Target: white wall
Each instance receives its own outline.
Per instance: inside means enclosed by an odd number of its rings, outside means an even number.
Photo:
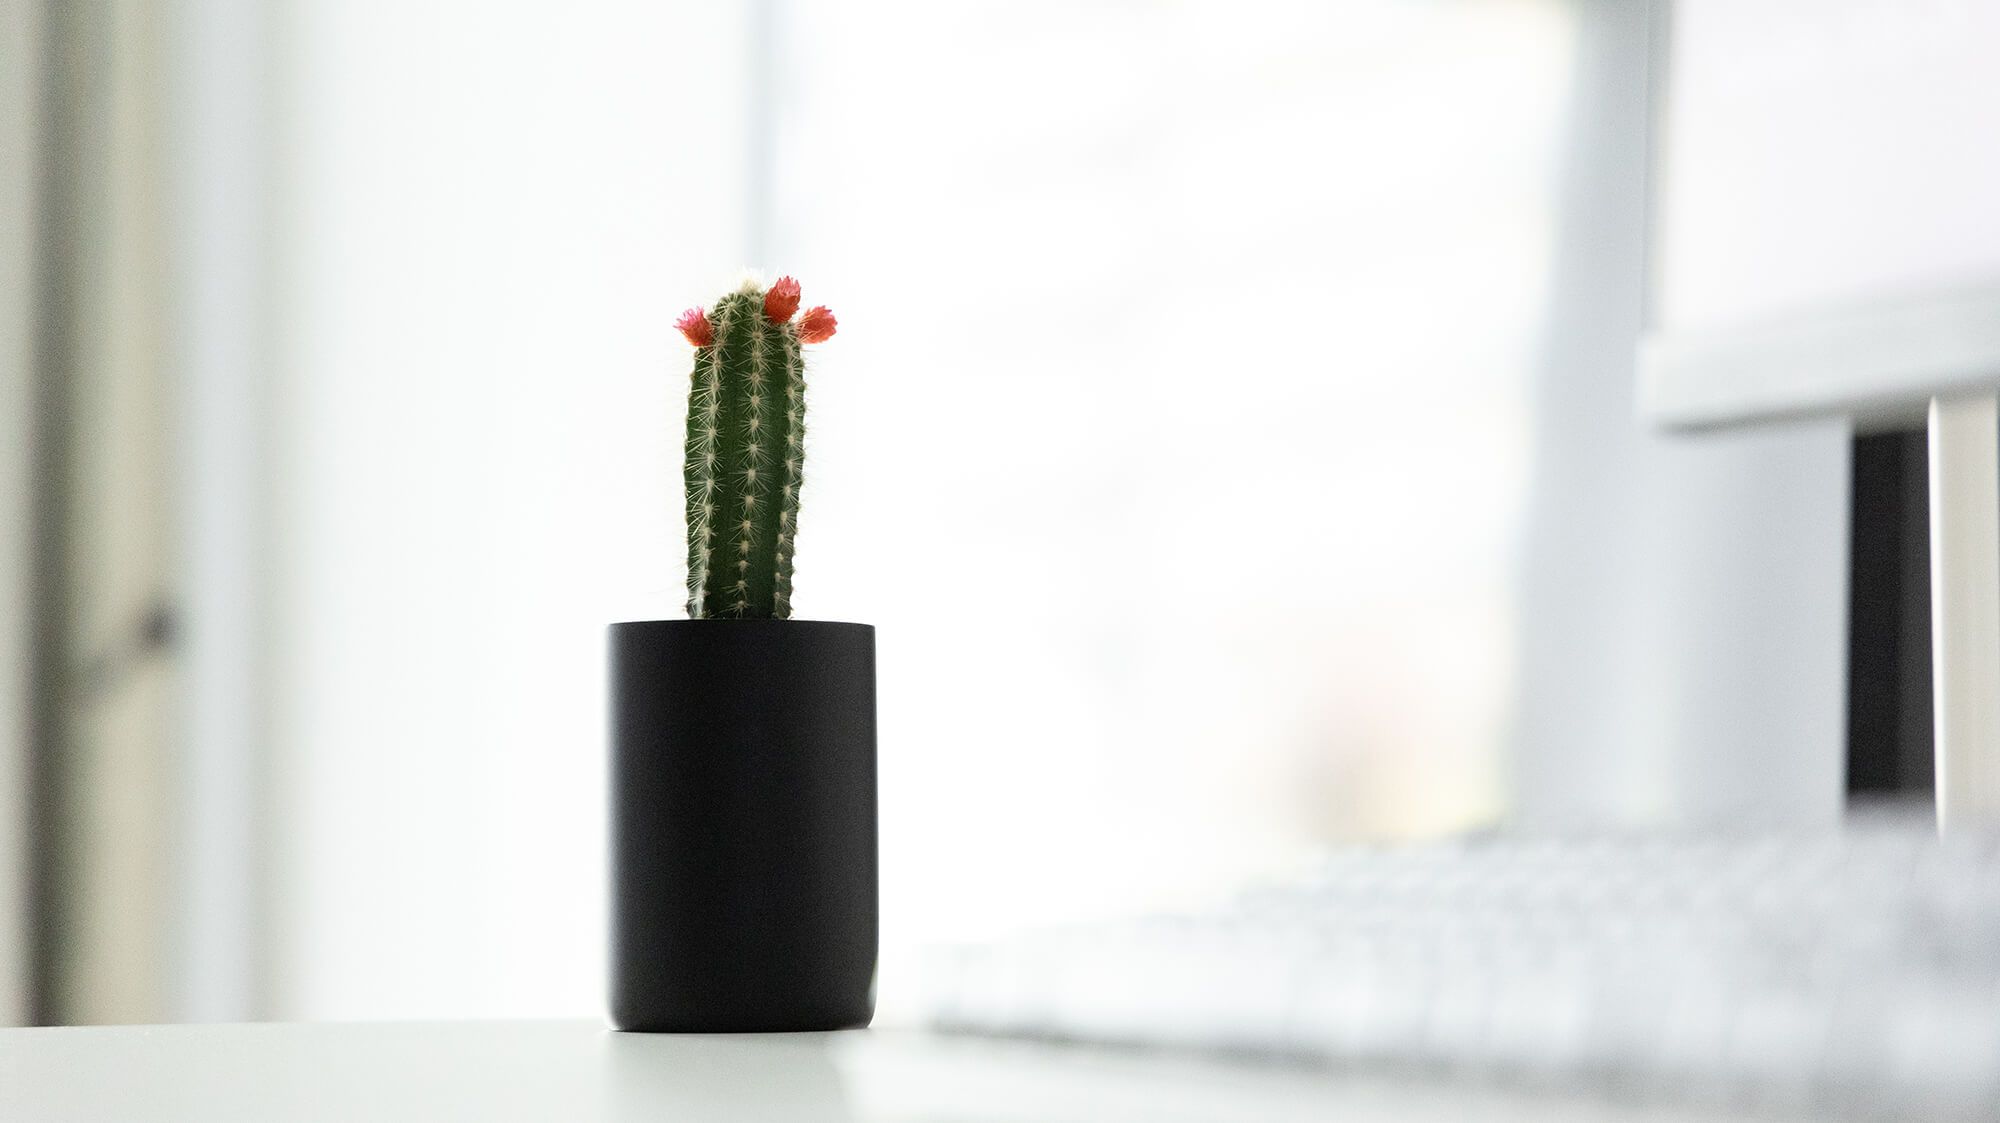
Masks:
[[[1670,332],[1690,331],[1935,292],[2000,279],[2000,148],[1980,141],[2000,126],[2000,84],[1993,81],[1993,60],[2000,51],[2000,8],[1982,0],[1675,0],[1670,28],[1672,61],[1663,120],[1658,326]]]
[[[605,1],[561,6],[301,0],[286,31],[285,190],[280,220],[282,369],[277,422],[276,699],[279,949],[277,1014],[314,1017],[593,1013],[603,988],[603,626],[614,619],[671,615],[680,607],[679,429],[687,356],[670,323],[685,304],[722,286],[742,258],[741,171],[749,138],[735,113],[742,87],[740,15],[729,5]]]
[[[814,368],[815,454],[802,521],[797,602],[810,615],[871,619],[882,628],[884,943],[963,937],[1203,894],[1333,838],[1431,834],[1498,818],[1517,629],[1511,582],[1529,460],[1529,367],[1545,318],[1556,162],[1571,73],[1571,19],[1561,4],[1191,3],[1167,6],[801,0],[784,7],[775,244],[808,285],[849,316]]]
[[[165,31],[163,193],[167,199],[172,330],[166,342],[176,393],[177,542],[182,688],[176,758],[179,799],[169,1016],[182,1021],[239,1021],[272,1015],[269,887],[275,878],[269,848],[278,831],[268,808],[271,672],[272,504],[281,498],[271,486],[274,310],[272,252],[279,119],[274,57],[278,25],[272,6],[257,0],[175,0]]]
[[[1849,430],[1843,423],[1823,422],[1724,436],[1681,437],[1649,432],[1635,412],[1634,353],[1646,315],[1649,5],[1640,0],[1579,4],[1581,43],[1548,334],[1537,379],[1534,470],[1523,540],[1521,672],[1509,789],[1512,819],[1529,828],[1831,822],[1843,807]]]

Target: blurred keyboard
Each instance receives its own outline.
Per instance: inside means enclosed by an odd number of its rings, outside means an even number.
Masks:
[[[999,945],[941,950],[927,963],[922,1008],[935,1028],[1028,1037],[1212,1050],[1536,1086],[1584,1085],[1611,1098],[1809,1116],[2000,1119],[2000,835],[1938,838],[1926,816],[1861,818],[1837,833],[1724,838],[1491,839],[1336,851],[1293,883],[1250,892],[1220,911],[1060,930]]]

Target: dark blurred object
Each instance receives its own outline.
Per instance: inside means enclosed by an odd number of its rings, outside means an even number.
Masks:
[[[1890,431],[1857,436],[1854,440],[1850,596],[1847,789],[1850,794],[1904,794],[1925,800],[1934,799],[1934,760],[1926,439],[1922,431]]]
[[[149,607],[130,627],[117,645],[98,652],[85,661],[79,675],[82,688],[88,696],[101,696],[115,690],[126,677],[151,658],[170,653],[174,647],[179,628],[172,608],[163,601]]]

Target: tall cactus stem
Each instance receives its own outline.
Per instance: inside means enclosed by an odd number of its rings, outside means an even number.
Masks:
[[[832,333],[832,315],[817,307],[795,324],[798,285],[785,277],[766,294],[751,284],[716,301],[712,318],[694,308],[677,325],[697,349],[690,391],[684,468],[688,538],[688,614],[694,618],[786,619],[791,613],[792,579],[800,493],[803,484],[804,376],[802,341],[824,339]]]

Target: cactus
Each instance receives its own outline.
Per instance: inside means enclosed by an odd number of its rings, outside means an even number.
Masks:
[[[684,472],[688,551],[687,608],[689,618],[788,619],[791,613],[793,557],[803,471],[805,405],[803,344],[822,342],[834,334],[836,320],[823,305],[794,318],[801,297],[797,281],[783,276],[766,291],[752,281],[717,300],[711,309],[691,308],[675,324],[696,350],[688,402]]]

